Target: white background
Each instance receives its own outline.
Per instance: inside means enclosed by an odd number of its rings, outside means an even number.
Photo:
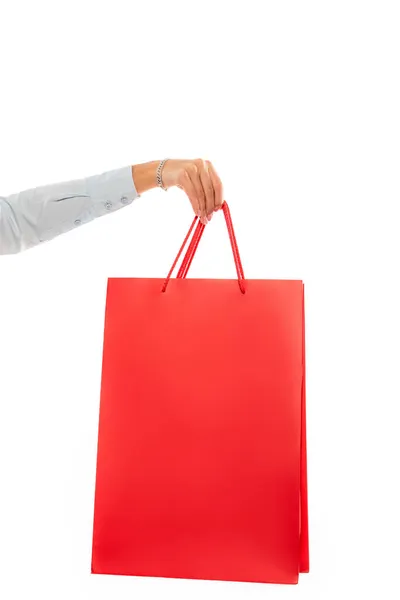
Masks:
[[[0,258],[0,597],[9,600],[26,598],[90,600],[139,598],[223,599],[299,598],[325,600],[373,595],[390,600],[399,597],[400,541],[400,410],[399,175],[400,153],[400,20],[398,1],[179,1],[162,2],[2,0],[0,11],[0,194],[5,195],[40,185],[82,177],[129,164],[168,157],[210,158],[220,174],[231,209],[247,278],[303,278],[306,285],[309,484],[311,572],[296,586],[90,576],[91,538],[104,310],[107,276],[165,276],[192,218],[191,207],[181,190],[152,190],[130,206],[19,255]],[[221,214],[210,223],[192,267],[191,276],[235,277],[234,266]]]

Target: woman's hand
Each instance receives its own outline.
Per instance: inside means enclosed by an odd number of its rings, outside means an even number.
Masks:
[[[176,186],[182,189],[188,197],[195,213],[204,225],[211,220],[213,213],[221,208],[223,203],[223,189],[221,181],[214,167],[210,161],[201,159],[168,159],[164,164],[161,174],[163,186],[167,188]],[[157,187],[156,174],[160,161],[153,161],[132,166],[132,175],[136,189],[139,195],[146,191]]]
[[[207,160],[199,159],[168,159],[164,165],[162,171],[162,179],[163,185],[167,188],[176,186],[182,189],[187,195],[195,213],[200,219],[203,224],[207,224],[211,220],[213,213],[221,208],[223,203],[223,187],[220,178],[211,162]]]

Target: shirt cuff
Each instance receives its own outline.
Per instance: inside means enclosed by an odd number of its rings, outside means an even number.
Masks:
[[[86,189],[92,201],[91,212],[94,218],[117,210],[132,203],[134,199],[140,197],[137,191],[133,180],[132,171],[132,167],[129,165],[124,167],[112,170],[85,178]]]

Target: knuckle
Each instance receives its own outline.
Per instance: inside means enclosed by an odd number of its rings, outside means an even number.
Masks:
[[[214,193],[213,195],[214,190],[212,185],[208,185],[206,188],[206,195],[209,196],[213,197]]]
[[[197,168],[202,169],[200,168],[204,168],[204,163],[203,159],[199,158],[198,158],[194,160],[194,164],[195,164]]]
[[[186,170],[184,168],[178,175],[178,183],[182,185],[188,180],[189,176]]]

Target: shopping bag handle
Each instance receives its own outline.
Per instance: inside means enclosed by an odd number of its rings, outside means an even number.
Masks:
[[[177,278],[185,278],[187,274],[205,228],[205,226],[199,221],[196,229],[177,275]],[[223,209],[229,235],[234,256],[239,282],[244,281],[245,280],[241,261],[235,235],[232,221],[228,204],[224,201]]]
[[[161,292],[165,292],[173,271],[179,259],[196,224],[197,226],[190,242],[182,263],[178,272],[177,278],[186,278],[189,269],[204,231],[205,225],[201,223],[197,215],[193,221],[175,260],[165,280]],[[225,200],[222,207],[227,227],[232,249],[238,278],[238,282],[240,290],[244,295],[245,291],[245,279],[233,225],[228,204]]]
[[[195,230],[188,248],[178,272],[177,278],[186,278],[187,274],[201,238],[204,232],[205,226],[199,221]]]

